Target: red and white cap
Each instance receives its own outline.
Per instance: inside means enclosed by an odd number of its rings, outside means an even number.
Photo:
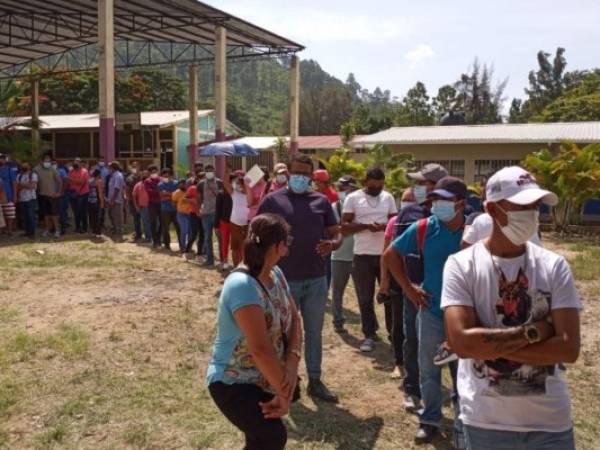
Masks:
[[[512,203],[520,205],[528,205],[539,201],[550,206],[554,206],[558,204],[558,199],[557,195],[547,190],[541,189],[537,183],[533,175],[524,169],[518,166],[514,166],[504,168],[495,173],[487,182],[486,187],[486,200],[490,202],[497,202],[501,200],[506,200]]]

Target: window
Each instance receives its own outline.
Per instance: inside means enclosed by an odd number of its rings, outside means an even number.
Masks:
[[[464,178],[465,174],[465,160],[427,160],[425,161],[416,161],[417,170],[420,170],[423,166],[427,164],[434,163],[439,164],[446,168],[449,174],[454,177],[460,178]]]
[[[88,158],[90,157],[90,140],[91,136],[89,132],[82,132],[78,133],[56,133],[55,138],[55,158],[66,158],[70,159],[75,157]]]
[[[520,160],[475,160],[475,182],[480,182],[488,178],[496,172],[502,168],[520,164]]]

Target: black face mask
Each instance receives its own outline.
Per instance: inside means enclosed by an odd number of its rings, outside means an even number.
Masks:
[[[376,197],[382,192],[383,188],[381,187],[379,188],[366,188],[366,192],[369,196]]]
[[[78,169],[80,168],[80,165],[78,164],[73,164],[73,168],[77,170]]]

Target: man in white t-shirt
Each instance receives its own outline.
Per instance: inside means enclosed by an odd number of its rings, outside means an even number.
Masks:
[[[345,235],[354,234],[353,277],[360,310],[362,329],[365,338],[360,347],[361,352],[369,352],[373,350],[375,341],[379,340],[377,333],[379,326],[374,307],[375,282],[380,280],[380,258],[384,251],[385,229],[390,218],[397,213],[396,203],[392,195],[384,190],[385,174],[379,167],[368,170],[364,184],[364,189],[356,191],[346,197],[342,213],[342,231]]]
[[[450,345],[460,357],[458,384],[462,419],[466,427],[468,448],[498,450],[518,448],[570,450],[575,448],[569,394],[560,367],[560,363],[572,363],[578,358],[580,347],[579,312],[581,305],[570,268],[563,257],[527,241],[538,227],[538,204],[556,205],[558,200],[555,194],[539,188],[531,174],[519,167],[509,167],[497,172],[487,183],[487,209],[493,221],[493,230],[490,237],[450,257],[445,265],[443,281],[442,304]]]
[[[248,199],[245,190],[244,182],[245,172],[237,169],[231,177],[228,166],[223,178],[223,188],[232,197],[232,210],[230,220],[231,240],[231,244],[233,266],[236,267],[242,260],[243,243],[246,238],[249,214]]]

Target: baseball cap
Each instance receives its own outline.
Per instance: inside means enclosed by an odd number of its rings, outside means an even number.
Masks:
[[[320,169],[313,172],[313,178],[315,181],[324,182],[328,182],[330,178],[328,173],[327,170],[321,169]]]
[[[339,186],[346,187],[350,186],[354,187],[358,186],[357,181],[354,177],[350,176],[342,176],[342,177],[338,179],[337,183]]]
[[[457,178],[450,176],[445,176],[438,181],[435,186],[434,190],[428,194],[427,198],[436,197],[440,197],[445,199],[449,199],[455,197],[463,199],[467,198],[467,188],[465,183],[461,180]]]
[[[442,165],[435,163],[430,163],[423,166],[420,171],[411,173],[407,173],[407,177],[412,180],[417,181],[429,181],[437,183],[441,178],[448,176],[448,172]]]
[[[287,165],[284,163],[276,163],[274,167],[274,173],[277,174],[283,173],[287,173],[288,171]]]
[[[495,173],[488,181],[486,185],[486,200],[490,202],[497,202],[501,200],[505,200],[520,205],[526,205],[541,201],[550,206],[554,206],[558,204],[558,199],[557,195],[547,190],[541,189],[532,174],[521,167],[517,166],[510,166],[502,169]]]

